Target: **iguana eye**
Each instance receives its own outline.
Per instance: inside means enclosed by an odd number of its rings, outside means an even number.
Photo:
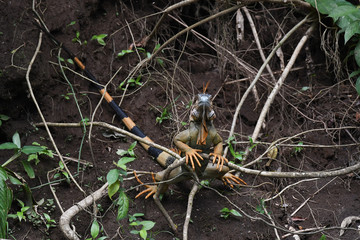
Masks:
[[[212,111],[208,112],[207,117],[208,120],[212,120],[215,119],[216,116],[214,110],[210,110]]]
[[[200,115],[199,111],[195,110],[197,109],[194,109],[191,111],[191,115],[195,121],[196,120],[200,117]]]

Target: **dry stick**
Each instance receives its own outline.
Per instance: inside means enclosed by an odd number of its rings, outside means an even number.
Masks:
[[[294,212],[290,215],[291,217],[295,215],[308,201],[323,189],[337,178],[338,177],[334,177],[333,179],[329,181],[323,186],[311,195],[311,197],[307,198]]]
[[[195,181],[193,185],[192,189],[189,195],[186,216],[183,229],[183,240],[187,240],[188,238],[188,228],[190,220],[192,209],[193,204],[193,200],[197,191],[198,191],[199,186],[198,182]]]
[[[302,48],[306,42],[309,36],[315,27],[315,23],[310,26],[310,27],[306,32],[299,42],[294,51],[288,63],[278,81],[275,85],[267,100],[264,105],[259,117],[253,133],[251,139],[252,137],[252,141],[256,141],[261,129],[261,127],[265,119],[265,117],[269,110],[271,105],[284,82],[286,78],[297,58]],[[248,146],[245,151],[245,156],[247,156],[250,150],[250,146]],[[253,164],[256,162],[254,161],[251,163]]]
[[[72,218],[74,216],[82,210],[101,198],[107,195],[107,191],[108,183],[105,183],[102,187],[79,202],[75,205],[74,205],[63,213],[60,218],[59,222],[59,226],[62,231],[68,239],[75,240],[80,240],[75,231],[73,231],[70,227],[70,221]]]
[[[274,55],[275,55],[277,49],[280,48],[285,41],[301,26],[308,20],[309,15],[308,15],[290,30],[283,38],[274,48],[265,61],[262,65],[254,79],[250,85],[245,92],[239,103],[237,107],[234,115],[232,124],[231,129],[229,134],[229,138],[233,136],[236,124],[237,119],[240,112],[240,110],[251,90],[255,85],[260,78],[260,77],[266,66]],[[224,150],[224,152],[223,156],[227,156],[228,146],[226,146]],[[246,159],[246,154],[245,157]]]
[[[252,32],[254,36],[255,41],[259,51],[259,53],[261,57],[264,62],[266,61],[265,55],[263,51],[263,49],[260,42],[256,28],[253,20],[247,8],[245,7],[240,8],[245,12],[246,15],[248,20],[251,27]],[[274,75],[271,69],[269,64],[266,64],[266,68],[271,77],[274,82],[276,82],[275,76]]]
[[[88,122],[84,124],[87,126],[90,126],[90,124],[97,126],[103,127],[128,136],[138,141],[154,147],[164,151],[168,153],[174,157],[178,159],[182,159],[179,155],[172,151],[167,148],[153,142],[151,142],[135,135],[130,132],[114,126],[110,124],[102,122]],[[47,126],[58,127],[82,127],[83,123],[59,123],[45,122]],[[45,124],[43,123],[38,123],[34,125],[37,126],[45,126]]]
[[[40,49],[42,38],[43,33],[41,31],[39,34],[39,39],[37,47],[35,52],[29,64],[26,75],[26,79],[29,91],[33,101],[35,105],[42,120],[42,121],[54,148],[60,159],[63,164],[66,171],[69,175],[72,180],[79,189],[79,190],[85,194],[85,191],[82,189],[74,178],[70,171],[67,167],[64,160],[61,155],[60,151],[59,151],[50,131],[47,125],[46,126],[46,121],[38,104],[35,96],[33,92],[32,87],[29,76],[33,64]]]
[[[275,85],[266,102],[261,112],[256,125],[252,136],[252,141],[256,141],[257,138],[261,129],[261,126],[264,120],[266,115],[269,110],[271,105],[285,80],[300,52],[302,48],[306,42],[309,36],[314,29],[316,24],[312,24],[310,28],[306,31],[305,35],[303,36],[298,44],[295,49],[288,63],[278,81]]]
[[[291,187],[292,187],[299,184],[303,182],[318,180],[320,178],[314,178],[310,179],[304,179],[297,182],[289,185],[287,186],[279,192],[279,193],[272,197],[264,200],[264,202],[270,201],[273,200],[279,196],[285,191]]]

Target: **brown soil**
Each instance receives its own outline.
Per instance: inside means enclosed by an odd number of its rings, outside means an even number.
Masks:
[[[216,96],[214,104],[217,117],[214,123],[222,137],[227,139],[236,107],[249,84],[249,80],[230,82],[234,80],[254,76],[235,62],[231,55],[211,44],[206,44],[193,34],[183,35],[170,45],[158,57],[164,61],[163,67],[155,61],[141,68],[134,78],[141,74],[142,87],[130,87],[123,98],[123,91],[117,88],[144,55],[131,53],[117,59],[116,54],[129,47],[133,40],[139,40],[151,31],[160,15],[151,15],[171,4],[164,1],[152,5],[152,1],[61,1],[47,0],[35,7],[55,37],[62,42],[80,58],[101,83],[106,84],[120,67],[119,73],[108,85],[109,92],[140,128],[156,143],[171,148],[173,136],[183,129],[181,122],[187,122],[189,110],[186,106],[202,89],[203,82],[211,81],[207,92]],[[291,72],[267,115],[266,127],[258,141],[266,143],[312,129],[324,129],[303,134],[285,144],[343,145],[356,143],[360,136],[358,129],[340,129],[346,126],[357,126],[358,98],[352,82],[346,78],[334,77],[332,64],[328,69],[324,53],[320,48],[320,35],[323,29],[316,29],[295,63],[296,70]],[[20,133],[22,145],[30,145],[34,141],[53,149],[46,131],[33,125],[42,121],[29,94],[25,79],[26,70],[38,42],[39,31],[32,23],[34,18],[29,1],[0,1],[1,26],[0,45],[2,56],[0,60],[1,81],[0,94],[0,113],[12,117],[0,127],[0,143],[9,141],[16,131]],[[242,178],[248,183],[248,187],[231,189],[217,180],[211,181],[211,188],[202,188],[195,197],[189,233],[190,239],[276,239],[270,218],[256,210],[261,200],[271,197],[299,179],[278,179],[241,174]],[[346,216],[359,216],[359,198],[360,186],[357,172],[346,176],[321,179],[300,183],[265,205],[276,226],[284,229],[290,222],[290,214],[309,198],[308,202],[295,214],[304,221],[292,223],[295,228],[327,227],[324,231],[314,230],[300,238],[318,240],[324,233],[328,239],[339,239],[339,225]],[[105,176],[119,157],[115,152],[119,149],[127,149],[134,140],[127,138],[107,138],[103,136],[105,130],[95,127],[92,131],[90,145],[87,134],[81,149],[82,129],[71,128],[50,128],[56,143],[62,155],[78,158],[80,149],[82,159],[93,163],[95,167],[82,168],[76,179],[88,195],[103,185]],[[35,61],[30,76],[32,86],[42,112],[48,122],[81,122],[81,117],[71,94],[68,101],[64,96],[72,91],[57,66],[58,48],[44,35],[41,51]],[[281,171],[320,171],[346,167],[357,162],[358,147],[308,147],[295,154],[294,146],[279,146],[279,154],[269,167],[265,168],[266,159],[256,165],[257,169],[274,171],[282,167]],[[144,213],[143,219],[154,221],[157,225],[148,232],[153,239],[174,239],[181,236],[191,182],[171,186],[162,201],[180,230],[176,235],[172,233],[166,221],[152,200],[134,199],[139,189],[131,188],[139,184],[134,180],[127,180],[123,185],[130,200],[129,214]],[[239,45],[236,41],[235,15],[231,13],[194,29],[219,44],[256,69],[262,65],[247,19],[245,21],[245,39]],[[310,11],[286,5],[255,4],[248,6],[254,19],[265,54],[270,54],[279,26],[284,34]],[[261,100],[257,105],[253,95],[249,96],[241,110],[236,128],[237,140],[236,151],[244,151],[255,126],[263,105],[273,86],[271,77],[266,77],[256,86]],[[25,178],[32,189],[35,200],[54,199],[48,184],[47,173],[58,167],[58,158],[41,157],[41,162],[35,167],[36,179],[28,179],[19,161],[7,166]],[[109,199],[99,201],[102,209],[99,220],[108,239],[140,239],[138,235],[130,234],[132,228],[127,219],[116,221],[116,210]],[[74,89],[83,116],[90,119],[101,97],[90,83],[72,72],[64,71]],[[47,230],[44,225],[33,227],[30,221],[9,220],[11,235],[16,239],[65,239],[58,227]],[[204,4],[196,3],[174,11],[172,15],[189,25],[228,7],[211,1]],[[64,181],[53,185],[61,207],[65,210],[85,197],[74,184]],[[163,43],[184,27],[168,16],[155,37],[148,44],[145,50],[152,52],[157,42]],[[137,159],[127,167],[139,171],[160,171],[161,167],[138,145],[135,149]],[[76,216],[72,222],[82,239],[89,238],[93,210],[89,208]],[[94,120],[107,122],[123,128],[122,123],[115,118],[111,108],[103,102],[96,111]],[[297,43],[311,23],[307,23],[282,48],[287,63]],[[235,209],[234,205],[241,209],[249,216],[220,218],[220,210],[225,207]],[[160,124],[155,121],[165,106],[173,116]],[[252,151],[248,161],[260,155],[268,145],[259,143]],[[92,35],[108,33],[104,47],[91,40]],[[346,231],[342,239],[357,239],[360,235],[354,229]],[[61,212],[57,204],[50,216],[58,222]],[[3,164],[13,152],[2,150],[0,160]],[[276,56],[270,63],[273,71],[281,70]],[[88,40],[86,45],[72,42],[78,30],[80,41]],[[68,166],[74,175],[77,171],[77,163],[69,162]],[[311,69],[306,65],[309,55],[315,68]],[[15,213],[18,209],[14,201],[11,212]],[[47,211],[43,206],[39,206],[39,213]],[[67,60],[66,52],[62,51],[61,56]],[[149,177],[142,177],[143,181],[152,181]],[[15,191],[15,195],[21,199],[20,191]],[[288,233],[280,229],[280,236]],[[299,91],[304,87],[311,87],[305,91]]]

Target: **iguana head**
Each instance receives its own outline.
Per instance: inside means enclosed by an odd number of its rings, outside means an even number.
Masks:
[[[212,121],[215,117],[215,113],[212,107],[211,94],[201,93],[197,95],[197,101],[195,102],[194,107],[191,113],[191,120],[198,122],[206,121]]]
[[[201,125],[199,133],[198,132],[197,143],[199,145],[206,145],[206,139],[208,135],[208,129],[207,124],[212,122],[211,121],[215,118],[215,113],[212,107],[211,94],[201,93],[197,95],[197,100],[192,111],[191,112],[191,117],[190,115],[191,121],[193,121],[199,123]]]

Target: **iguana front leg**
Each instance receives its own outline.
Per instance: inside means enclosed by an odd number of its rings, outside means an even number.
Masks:
[[[213,164],[218,160],[217,164],[216,169],[219,169],[219,172],[221,172],[224,164],[224,162],[228,162],[228,160],[224,157],[222,156],[223,148],[223,143],[222,139],[218,133],[216,133],[216,134],[213,141],[214,147],[214,151],[208,155],[213,156]],[[220,165],[220,169],[219,167]]]
[[[201,166],[199,159],[202,160],[204,159],[198,153],[202,151],[198,149],[194,149],[187,145],[186,143],[189,142],[190,136],[190,132],[191,131],[187,130],[180,133],[175,137],[174,142],[174,143],[179,150],[184,153],[185,153],[186,161],[186,165],[187,163],[188,165],[189,159],[193,170],[195,170],[195,166],[194,161],[194,159],[200,168]]]

